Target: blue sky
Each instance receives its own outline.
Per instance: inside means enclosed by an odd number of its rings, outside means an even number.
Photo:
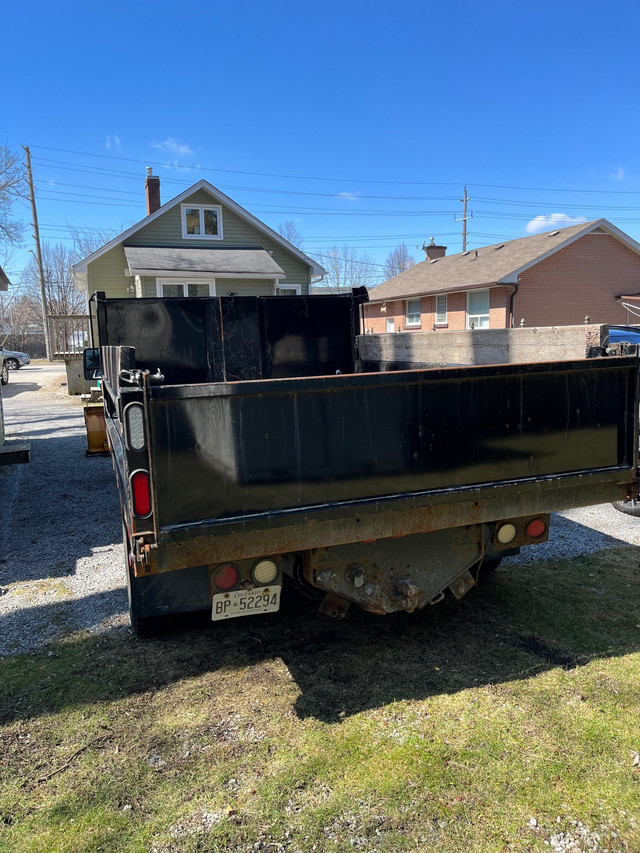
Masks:
[[[452,253],[462,250],[462,196],[465,183],[469,194],[468,249],[603,216],[640,242],[640,169],[637,48],[640,4],[627,1],[524,4],[499,0],[390,3],[328,0],[322,4],[243,0],[216,4],[155,2],[3,3],[0,142],[19,152],[24,144],[31,149],[42,240],[71,247],[70,228],[123,230],[145,216],[144,181],[146,165],[160,176],[163,203],[204,177],[275,230],[286,219],[295,222],[308,252],[334,245],[349,245],[381,267],[390,251],[403,241],[416,261],[425,258],[419,247],[432,236]],[[27,226],[24,245],[6,264],[12,280],[18,280],[33,239]],[[17,217],[31,221],[27,204],[15,207]]]

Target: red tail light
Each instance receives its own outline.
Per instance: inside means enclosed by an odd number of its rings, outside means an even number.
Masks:
[[[151,500],[150,493],[149,476],[146,471],[135,471],[130,478],[134,513],[138,516],[144,517],[150,514],[151,510]]]
[[[547,529],[546,524],[542,519],[535,519],[530,521],[526,529],[527,535],[532,539],[537,539],[541,537],[545,534]]]
[[[226,590],[230,589],[236,585],[238,581],[238,573],[235,567],[229,563],[218,568],[213,575],[213,581],[216,587],[221,590]]]

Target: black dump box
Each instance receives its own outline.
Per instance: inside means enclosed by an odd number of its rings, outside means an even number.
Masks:
[[[477,567],[512,548],[545,540],[551,511],[623,498],[637,487],[638,359],[628,356],[563,362],[445,368],[364,374],[356,372],[357,298],[347,297],[233,297],[162,300],[97,300],[97,322],[103,357],[107,429],[119,486],[130,559],[130,584],[155,591],[138,596],[140,616],[211,606],[216,596],[259,587],[251,573],[260,560],[276,566],[269,588],[288,576],[340,601],[351,601],[375,612],[416,608],[434,599]],[[222,568],[231,565],[238,582],[224,592],[214,582]],[[148,495],[136,509],[135,475],[143,472]],[[127,412],[139,413],[140,440],[131,442]],[[516,531],[511,539],[497,532],[508,523]],[[176,575],[163,586],[160,577]]]

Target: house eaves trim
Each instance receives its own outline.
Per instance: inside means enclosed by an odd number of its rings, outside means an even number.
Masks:
[[[479,290],[501,287],[510,287],[515,291],[517,283],[491,281],[472,285],[463,285],[455,287],[450,286],[431,290],[427,293],[419,294],[395,295],[391,297],[375,299],[372,299],[366,304],[371,305],[387,303],[398,301],[405,301],[411,299],[428,298],[432,296],[446,294]]]
[[[303,252],[289,242],[204,179],[203,179],[163,205],[159,209],[136,224],[72,267],[74,273],[86,273],[88,265],[112,249],[124,242],[143,228],[147,226],[200,190],[204,190],[222,204],[228,207],[239,216],[249,222],[257,229],[276,242],[286,251],[295,256],[306,265],[310,267],[311,275],[324,277],[326,270]]]
[[[198,272],[178,271],[174,269],[163,270],[159,269],[136,269],[135,272],[124,271],[129,277],[134,276],[145,276],[162,278],[166,279],[171,278],[184,280],[186,278],[190,280],[202,279],[209,280],[218,278],[225,279],[241,279],[278,280],[286,278],[285,274],[269,273],[257,273],[217,272]]]
[[[0,291],[8,291],[9,286],[11,282],[2,268],[0,266]]]

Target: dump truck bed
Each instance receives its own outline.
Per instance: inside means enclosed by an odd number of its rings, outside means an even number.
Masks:
[[[632,357],[607,359],[521,365],[505,365],[219,383],[148,386],[145,392],[153,525],[157,548],[150,552],[153,570],[167,570],[174,562],[173,543],[191,564],[233,558],[393,536],[618,499],[636,475],[638,360]],[[119,419],[106,419],[116,460],[124,457],[124,441]],[[120,388],[121,405],[141,392]]]
[[[638,492],[638,358],[628,355],[559,362],[451,367],[359,374],[355,348],[357,299],[346,297],[214,297],[205,299],[98,301],[106,427],[122,504],[133,623],[157,615],[213,607],[213,618],[225,618],[227,603],[266,612],[276,609],[284,575],[326,595],[326,613],[341,609],[337,602],[351,601],[375,612],[410,611],[440,597],[447,587],[460,596],[474,583],[473,569],[511,549],[541,541],[548,533],[549,512],[617,500]]]

